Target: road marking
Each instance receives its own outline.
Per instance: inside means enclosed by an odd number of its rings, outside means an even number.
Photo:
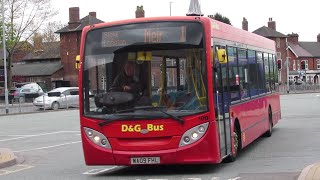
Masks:
[[[242,178],[240,177],[237,177],[228,179],[229,180],[237,180]]]
[[[23,139],[33,137],[35,137],[49,135],[63,133],[79,133],[79,131],[56,131],[58,132],[53,132],[40,134],[30,135],[19,135],[23,137],[9,138],[11,139],[4,139],[0,140],[0,142],[2,142],[14,140]]]
[[[24,150],[12,151],[16,153],[22,152],[33,151],[38,150],[49,149],[51,148],[63,146],[73,144],[79,143],[82,141],[74,141],[76,142],[72,142],[60,144],[49,146],[48,146],[37,148]]]
[[[220,180],[220,177],[212,177],[211,180]]]
[[[29,169],[34,167],[35,166],[23,165],[17,165],[12,167],[16,168],[18,168],[14,170],[2,169],[0,171],[0,176],[14,173],[24,170]]]
[[[95,169],[87,170],[89,171],[82,173],[85,175],[97,175],[97,174],[109,172],[109,173],[115,171],[119,170],[126,167],[127,166],[114,166],[110,168],[105,168]]]

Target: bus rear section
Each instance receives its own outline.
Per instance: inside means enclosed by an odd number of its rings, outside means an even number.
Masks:
[[[146,23],[140,20],[130,24],[121,23],[111,26],[107,24],[84,29],[82,47],[82,68],[80,72],[81,100],[80,114],[81,118],[81,131],[85,160],[87,165],[130,165],[153,164],[217,163],[221,161],[217,129],[214,119],[212,94],[210,90],[212,83],[208,83],[208,79],[212,82],[207,60],[210,55],[206,53],[206,47],[210,46],[210,42],[206,42],[204,26],[200,21],[193,18],[184,18],[183,20],[167,21],[159,20]]]

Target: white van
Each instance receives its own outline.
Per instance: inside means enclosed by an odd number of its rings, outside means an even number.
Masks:
[[[36,83],[30,83],[26,84],[22,86],[21,85],[21,89],[31,89],[38,93],[43,93],[43,89]]]

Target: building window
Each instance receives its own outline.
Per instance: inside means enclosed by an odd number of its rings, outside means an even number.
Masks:
[[[152,87],[156,86],[155,85],[155,76],[156,75],[152,74],[151,79]]]
[[[297,61],[293,60],[293,69],[295,72],[296,68],[296,62]]]
[[[185,84],[184,75],[185,74],[180,74],[180,85],[184,85]]]
[[[276,44],[277,48],[280,48],[280,38],[276,38]]]
[[[304,61],[305,65],[305,70],[308,70],[308,60],[301,60]]]
[[[101,77],[101,89],[106,90],[106,77],[102,76],[104,77]]]
[[[317,59],[317,69],[320,69],[320,59]]]

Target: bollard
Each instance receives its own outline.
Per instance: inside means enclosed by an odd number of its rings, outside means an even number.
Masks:
[[[45,98],[43,94],[43,111],[45,111]]]
[[[21,113],[21,105],[20,98],[18,99],[19,107],[19,113]]]
[[[65,95],[66,108],[67,110],[68,108],[68,106],[67,95]]]

